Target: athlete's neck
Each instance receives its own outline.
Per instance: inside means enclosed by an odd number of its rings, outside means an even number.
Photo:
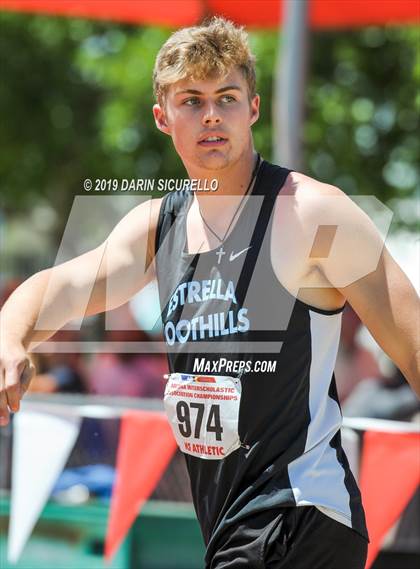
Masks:
[[[217,190],[213,192],[209,191],[205,192],[199,191],[194,192],[194,200],[197,207],[207,219],[211,219],[216,216],[222,219],[225,215],[229,218],[231,212],[235,210],[245,194],[252,192],[252,187],[249,187],[255,168],[257,162],[258,156],[252,146],[248,151],[236,162],[224,168],[211,170],[207,169],[202,169],[195,166],[185,165],[187,169],[190,179],[199,179],[202,188],[207,180],[207,188],[212,179],[217,179],[218,183]],[[218,197],[222,199],[214,199]]]
[[[217,190],[212,192],[212,195],[235,196],[239,197],[245,194],[248,188],[257,160],[257,154],[251,146],[237,161],[224,167],[216,169],[207,169],[194,164],[185,164],[190,179],[199,180],[199,187],[209,187],[210,181],[216,179],[218,183]],[[196,192],[198,197],[200,197],[200,192]]]

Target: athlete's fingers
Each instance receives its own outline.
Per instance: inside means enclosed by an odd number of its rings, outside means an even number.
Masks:
[[[4,387],[4,371],[2,370],[0,381],[0,426],[4,426],[8,424],[10,415],[8,407],[6,393]]]
[[[5,372],[3,362],[4,361],[0,360],[0,426],[4,426],[8,424],[9,418],[9,413],[7,403],[7,399],[5,394],[4,385],[4,376]]]
[[[21,394],[21,398],[25,394],[29,386],[31,381],[35,374],[36,370],[36,369],[32,361],[28,357],[27,364],[21,375],[20,382]]]
[[[5,364],[4,388],[8,405],[12,412],[17,412],[19,408],[21,396],[22,394],[20,384],[20,378],[28,363],[28,358],[23,358],[19,361],[15,361],[13,360]]]
[[[21,393],[19,382],[18,370],[14,369],[15,370],[7,370],[5,378],[5,393],[8,406],[11,412],[16,412],[19,410]]]
[[[19,411],[21,399],[28,388],[31,380],[35,372],[35,369],[29,357],[25,355],[19,359],[13,360],[5,364],[4,381],[4,385],[3,389],[5,393],[8,406],[11,412],[15,412]]]

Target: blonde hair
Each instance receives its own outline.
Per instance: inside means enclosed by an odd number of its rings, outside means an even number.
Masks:
[[[155,96],[159,103],[163,101],[170,85],[180,80],[188,78],[199,80],[211,77],[224,77],[235,67],[241,71],[247,83],[249,99],[253,98],[256,93],[255,58],[251,52],[248,43],[248,36],[244,29],[221,17],[215,17],[202,25],[180,29],[172,34],[159,51],[156,60],[153,75],[153,87]]]

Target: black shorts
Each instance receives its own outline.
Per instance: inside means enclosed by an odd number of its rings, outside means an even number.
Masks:
[[[368,543],[366,539],[350,528],[324,514],[312,506],[283,508],[279,511],[268,510],[248,517],[224,533],[216,546],[216,552],[206,563],[206,569],[364,569],[366,560]]]

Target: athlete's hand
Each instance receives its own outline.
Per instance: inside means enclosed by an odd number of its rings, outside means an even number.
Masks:
[[[17,412],[20,407],[20,401],[27,390],[31,380],[35,373],[35,368],[26,350],[21,344],[2,342],[0,353],[0,426],[4,426],[8,424],[10,416],[10,412]]]

